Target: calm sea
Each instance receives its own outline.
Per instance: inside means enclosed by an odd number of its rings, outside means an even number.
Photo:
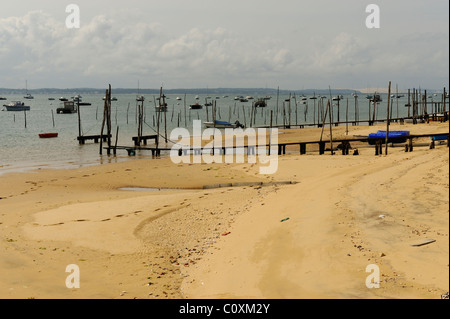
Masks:
[[[25,112],[0,111],[0,174],[39,168],[73,168],[112,162],[125,161],[130,159],[125,150],[119,150],[117,156],[107,156],[104,150],[102,157],[99,153],[100,144],[89,141],[84,145],[79,145],[77,140],[78,132],[78,114],[57,114],[56,110],[60,105],[59,96],[43,95],[35,95],[33,100],[25,100],[22,95],[2,95],[8,100],[0,101],[0,110],[4,109],[3,105],[13,101],[22,101],[31,107],[30,111]],[[238,95],[214,96],[199,95],[197,100],[195,95],[167,95],[168,111],[161,113],[160,134],[165,135],[164,119],[169,136],[171,130],[179,125],[191,129],[193,120],[207,121],[206,106],[201,110],[190,110],[189,105],[196,103],[203,104],[214,101],[217,107],[216,120],[245,123],[249,126],[251,106],[254,101],[262,96],[255,96],[246,103],[234,99]],[[297,95],[292,97],[289,105],[289,95],[274,96],[267,100],[266,108],[257,108],[254,126],[270,125],[270,111],[273,111],[273,125],[289,124],[289,107],[291,125],[317,122],[321,112],[319,100],[310,99],[311,95],[304,97]],[[117,127],[119,126],[118,145],[132,146],[132,136],[137,136],[137,109],[136,94],[112,95],[118,99],[112,102],[111,124],[114,145]],[[83,135],[100,135],[103,116],[103,95],[82,94],[82,101],[92,105],[80,106],[81,130]],[[351,95],[344,95],[339,104],[339,120],[346,121],[348,100],[348,120],[354,120],[356,115],[361,121],[368,118],[369,103],[364,94],[359,94],[357,112],[355,112],[355,98]],[[156,95],[146,95],[144,105],[144,118],[143,135],[156,134],[156,125],[157,113],[154,106],[158,103]],[[407,116],[407,109],[404,105],[407,101],[407,96],[393,100],[393,116]],[[387,96],[385,93],[377,109],[377,118],[385,118]],[[40,139],[38,133],[57,132],[60,136],[50,139]],[[333,100],[333,118],[337,121],[337,102]],[[152,153],[141,151],[137,156],[148,157]],[[208,107],[211,122],[211,107]],[[56,100],[49,100],[50,96]]]

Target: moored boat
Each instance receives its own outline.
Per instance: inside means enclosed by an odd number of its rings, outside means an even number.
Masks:
[[[388,136],[388,143],[404,143],[410,135],[410,131],[389,131]],[[375,133],[370,133],[368,136],[369,139],[368,142],[371,145],[375,145],[377,140],[382,142],[383,143],[385,142],[386,136],[386,131],[385,131],[380,130]]]
[[[62,103],[61,102],[61,107],[57,108],[56,112],[58,114],[62,113],[63,114],[77,113],[77,109],[74,102],[72,101],[66,101]]]
[[[190,104],[190,109],[194,109],[192,110],[196,109],[196,110],[204,108],[202,107],[204,106],[198,103],[196,103],[191,105]]]
[[[267,105],[267,103],[265,99],[259,99],[255,102],[254,106],[257,107],[266,107]]]
[[[23,102],[19,101],[12,101],[11,103],[3,105],[6,109],[8,111],[28,111],[30,110],[30,106],[26,106]]]
[[[244,128],[244,124],[243,126],[239,121],[237,121],[234,123],[230,123],[226,121],[221,121],[215,120],[217,121],[209,122],[204,122],[204,125],[208,128]]]
[[[53,138],[58,137],[58,133],[40,133],[39,136],[41,138]]]

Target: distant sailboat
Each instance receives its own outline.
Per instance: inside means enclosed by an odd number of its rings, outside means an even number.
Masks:
[[[28,94],[27,84],[27,80],[26,82],[26,95],[23,97],[26,99],[34,99],[34,98],[29,92]]]

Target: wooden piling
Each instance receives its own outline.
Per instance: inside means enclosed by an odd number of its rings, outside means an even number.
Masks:
[[[331,155],[334,155],[333,147],[333,143],[332,128],[332,121],[331,112],[329,112],[330,129],[330,143]],[[330,105],[330,110],[331,108],[331,103]]]
[[[105,92],[105,97],[104,108],[102,124],[101,128],[100,139],[100,145],[99,154],[102,155],[103,151],[103,135],[106,118],[105,113],[107,101],[106,95],[107,97],[107,89]],[[80,143],[82,142],[80,139]]]
[[[390,117],[390,101],[391,85],[391,81],[389,81],[388,93],[387,110],[386,120],[387,124],[385,142],[385,155],[388,155],[388,137],[389,133]]]
[[[77,107],[78,123],[78,129],[79,133],[78,136],[80,137],[82,136],[81,131],[81,119],[80,110],[79,103],[79,99],[77,99]]]
[[[346,101],[347,102],[346,105],[346,134],[347,136],[349,132],[348,131],[348,97]]]

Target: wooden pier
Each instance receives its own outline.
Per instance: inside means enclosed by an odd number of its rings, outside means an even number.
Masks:
[[[406,117],[390,118],[389,121],[391,123],[403,123],[408,122],[416,124],[419,123],[427,123],[431,121],[444,122],[449,119],[449,111],[444,112],[432,113],[426,115],[422,115],[414,117],[412,116]],[[298,128],[302,129],[308,127],[315,127],[320,128],[324,126],[328,126],[331,124],[328,122],[324,123],[314,123],[292,124],[268,125],[258,126],[254,128],[278,128],[289,129]],[[388,121],[385,119],[374,119],[372,120],[359,120],[339,121],[335,121],[331,122],[332,126],[350,125],[355,126],[362,124],[366,124],[372,126],[378,123],[385,123]]]
[[[78,136],[77,139],[78,140],[80,145],[84,145],[87,140],[93,140],[95,144],[96,143],[97,143],[101,140],[103,140],[105,143],[108,139],[108,135],[81,135],[83,136]],[[111,138],[111,135],[109,135],[109,138]]]
[[[364,136],[359,137],[327,140],[304,141],[280,143],[272,145],[255,145],[233,146],[234,147],[224,146],[213,148],[183,147],[178,150],[178,156],[185,156],[191,154],[196,155],[200,155],[204,152],[210,152],[218,151],[222,155],[226,155],[232,149],[232,153],[238,149],[246,149],[246,155],[256,155],[256,148],[267,148],[266,153],[270,155],[270,148],[276,146],[278,151],[278,155],[282,155],[286,154],[286,147],[291,146],[298,146],[300,155],[306,155],[307,145],[313,144],[317,144],[319,148],[319,155],[325,154],[327,144],[334,143],[338,145],[337,149],[341,149],[342,155],[349,155],[350,145],[353,142],[369,143],[375,147],[375,155],[382,155],[382,145],[386,142],[385,138],[371,138]],[[405,152],[413,152],[413,139],[428,137],[430,138],[430,149],[434,149],[436,140],[447,140],[447,148],[449,145],[449,132],[443,132],[445,133],[423,134],[404,136],[405,142],[397,144],[405,144]],[[147,147],[139,147],[118,146],[109,148],[114,150],[117,149],[122,149],[127,151],[130,156],[136,155],[136,151],[151,151],[152,155],[159,157],[162,151],[170,152],[173,148]],[[335,149],[329,150],[334,154]]]
[[[158,135],[154,135],[136,136],[132,137],[132,139],[134,143],[135,146],[137,146],[141,145],[141,141],[144,145],[147,145],[147,140],[154,140],[156,144],[158,141]]]

